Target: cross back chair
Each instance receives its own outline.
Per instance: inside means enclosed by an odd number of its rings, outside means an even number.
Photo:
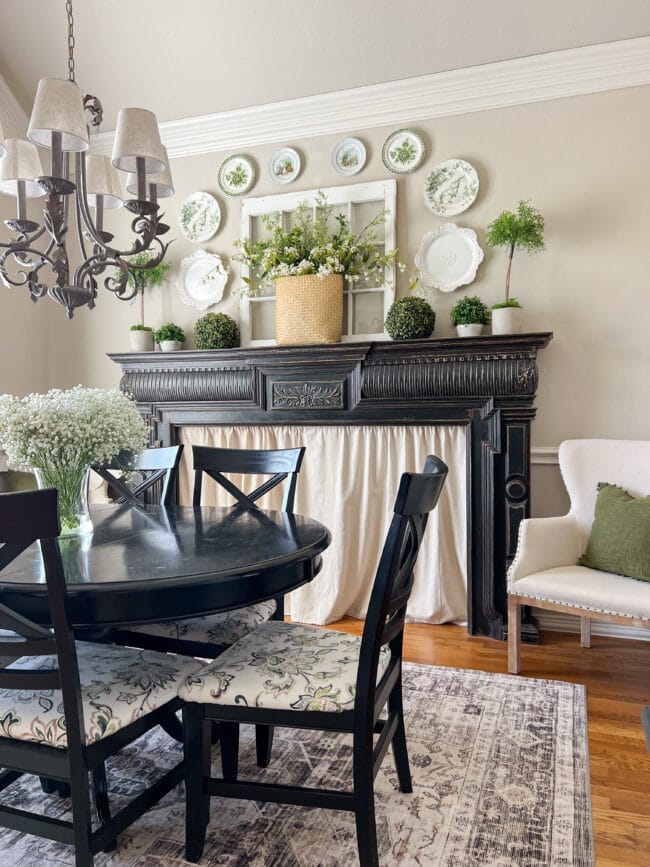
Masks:
[[[141,505],[146,493],[155,490],[154,486],[160,484],[160,505],[167,506],[172,505],[174,486],[177,478],[179,465],[184,446],[180,445],[172,447],[145,449],[134,458],[130,453],[122,453],[109,463],[93,466],[92,470],[101,477],[117,495],[115,502],[121,504]],[[121,478],[114,476],[115,471],[136,471],[144,477],[131,488]]]
[[[354,811],[361,867],[378,864],[374,801],[374,780],[388,747],[392,745],[401,792],[412,792],[402,705],[402,645],[406,610],[414,579],[413,573],[429,513],[435,508],[447,475],[447,466],[436,457],[428,456],[423,473],[402,475],[391,523],[376,574],[362,638],[315,627],[272,621],[245,637],[183,686],[186,769],[186,859],[196,863],[202,856],[212,795]],[[288,726],[353,734],[353,791],[338,791],[238,780],[238,741],[240,723]],[[210,754],[205,722],[219,722],[223,778],[210,777]],[[386,718],[379,716],[387,705]],[[372,735],[380,734],[375,745]]]
[[[39,542],[47,586],[52,631],[29,620],[4,605],[0,605],[0,626],[4,631],[0,640],[0,656],[16,660],[0,671],[0,768],[0,792],[26,773],[40,776],[69,786],[72,804],[72,822],[64,821],[10,806],[0,806],[0,826],[74,845],[76,867],[90,867],[97,852],[114,848],[117,836],[183,779],[182,761],[111,817],[103,762],[156,725],[173,716],[182,704],[176,693],[180,682],[197,668],[197,662],[141,651],[76,642],[67,614],[67,591],[58,542],[59,527],[56,489],[20,493],[0,495],[0,573],[33,543]],[[135,689],[127,678],[140,676],[143,669],[158,670],[161,685],[152,687],[150,694],[142,697],[142,709],[134,711],[118,693]],[[100,825],[92,831],[88,773],[92,776]]]

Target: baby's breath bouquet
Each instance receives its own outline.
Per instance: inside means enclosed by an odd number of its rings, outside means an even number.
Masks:
[[[63,536],[92,530],[88,513],[86,493],[90,465],[108,462],[122,451],[138,452],[147,444],[147,427],[132,400],[117,390],[78,387],[68,390],[53,389],[45,394],[31,394],[23,398],[5,394],[0,397],[0,445],[6,453],[9,464],[15,467],[33,469],[40,487],[56,487],[59,493],[59,511]]]
[[[261,219],[268,237],[254,242],[248,237],[234,243],[242,250],[233,258],[249,267],[252,277],[243,279],[251,295],[280,277],[315,275],[324,278],[334,274],[341,274],[352,284],[359,281],[383,280],[383,270],[394,262],[403,270],[402,264],[397,261],[397,250],[383,251],[379,245],[379,230],[387,218],[388,211],[382,211],[357,234],[352,232],[346,215],[334,212],[333,205],[328,205],[324,194],[316,199],[316,217],[312,213],[312,209],[301,203],[295,211],[293,227],[287,231],[283,230],[281,214],[263,215]],[[331,229],[334,216],[335,230]]]

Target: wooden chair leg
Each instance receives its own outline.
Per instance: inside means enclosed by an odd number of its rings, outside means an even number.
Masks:
[[[209,820],[210,804],[210,796],[204,792],[204,780],[210,776],[211,726],[204,725],[202,705],[189,702],[183,709],[186,806],[186,832],[185,855],[186,860],[196,864],[202,856],[204,847],[206,831]]]
[[[87,770],[77,756],[71,758],[71,788],[72,816],[75,858],[75,867],[93,867],[93,855],[91,847],[91,827],[90,793]]]
[[[111,814],[108,793],[105,766],[103,763],[92,771],[94,801],[99,819],[102,824],[108,823],[111,819]],[[104,847],[102,851],[107,852],[113,851],[117,846],[117,839],[113,837]]]
[[[374,785],[372,749],[362,749],[355,751],[353,767],[355,806],[355,816],[360,867],[378,867],[379,863],[377,842],[374,800]]]
[[[259,724],[255,726],[256,738],[256,749],[257,765],[262,768],[268,767],[271,758],[274,730],[273,726]]]
[[[591,622],[590,618],[586,617],[580,617],[581,625],[581,646],[584,648],[589,648],[591,645]]]
[[[521,606],[513,597],[509,596],[508,599],[508,672],[512,674],[519,674],[521,665]]]
[[[220,746],[222,767],[223,779],[230,782],[236,781],[238,773],[239,729],[239,724],[235,722],[226,722],[222,721],[220,724]]]
[[[404,793],[409,793],[413,791],[408,755],[403,712],[402,685],[401,677],[389,697],[388,707],[390,711],[395,711],[398,715],[398,725],[392,740],[392,746],[400,789]]]

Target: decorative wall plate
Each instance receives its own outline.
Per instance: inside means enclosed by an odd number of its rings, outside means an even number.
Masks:
[[[364,167],[367,157],[365,145],[358,138],[347,138],[338,142],[334,147],[331,154],[331,162],[333,167],[339,174],[348,176],[356,174]]]
[[[219,255],[200,249],[183,259],[180,264],[180,280],[178,287],[183,303],[201,310],[205,309],[221,301],[228,278],[228,273]]]
[[[257,174],[256,165],[252,158],[244,154],[237,154],[229,157],[221,164],[218,174],[218,183],[223,192],[231,196],[239,196],[248,192],[254,185]]]
[[[476,234],[473,230],[460,227],[453,223],[446,223],[433,232],[425,234],[415,258],[415,264],[420,272],[420,278],[424,285],[439,289],[444,292],[451,292],[460,287],[471,283],[475,278],[478,267],[483,260],[484,254],[478,243]]]
[[[274,153],[269,162],[269,173],[272,179],[278,183],[285,184],[291,183],[299,176],[301,168],[301,160],[299,154],[292,148],[282,148]]]
[[[439,216],[452,216],[460,214],[469,208],[476,199],[479,188],[479,180],[475,169],[467,161],[460,159],[450,159],[439,163],[428,173],[425,181],[424,192],[425,203],[432,212]]]
[[[426,146],[420,133],[413,129],[403,128],[394,131],[385,140],[382,150],[382,159],[387,169],[394,174],[409,174],[417,170],[422,164],[426,156]]]
[[[221,221],[221,209],[217,199],[205,192],[195,192],[187,197],[181,204],[179,219],[181,231],[188,240],[197,243],[203,242],[209,239],[218,231]]]

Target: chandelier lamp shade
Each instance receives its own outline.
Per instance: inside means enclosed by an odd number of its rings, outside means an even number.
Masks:
[[[123,108],[118,115],[112,158],[90,153],[91,134],[102,123],[102,105],[95,96],[83,96],[75,81],[72,0],[67,0],[68,32],[68,79],[44,78],[38,84],[26,139],[5,138],[0,127],[0,193],[16,198],[16,217],[4,221],[12,240],[0,240],[0,278],[7,287],[27,287],[33,302],[46,295],[63,306],[71,319],[76,307],[94,307],[100,283],[120,300],[131,300],[137,290],[137,281],[130,279],[130,257],[148,251],[147,269],[162,263],[168,247],[160,238],[170,229],[161,221],[158,200],[174,193],[167,150],[162,146],[156,115],[144,108]],[[114,235],[104,230],[104,211],[123,207],[131,214],[132,241],[124,250],[113,244]],[[27,199],[45,196],[41,222],[28,218]],[[72,220],[76,225],[77,256],[74,269],[66,246],[73,233],[69,231]],[[43,171],[38,148],[49,152],[49,175]]]

